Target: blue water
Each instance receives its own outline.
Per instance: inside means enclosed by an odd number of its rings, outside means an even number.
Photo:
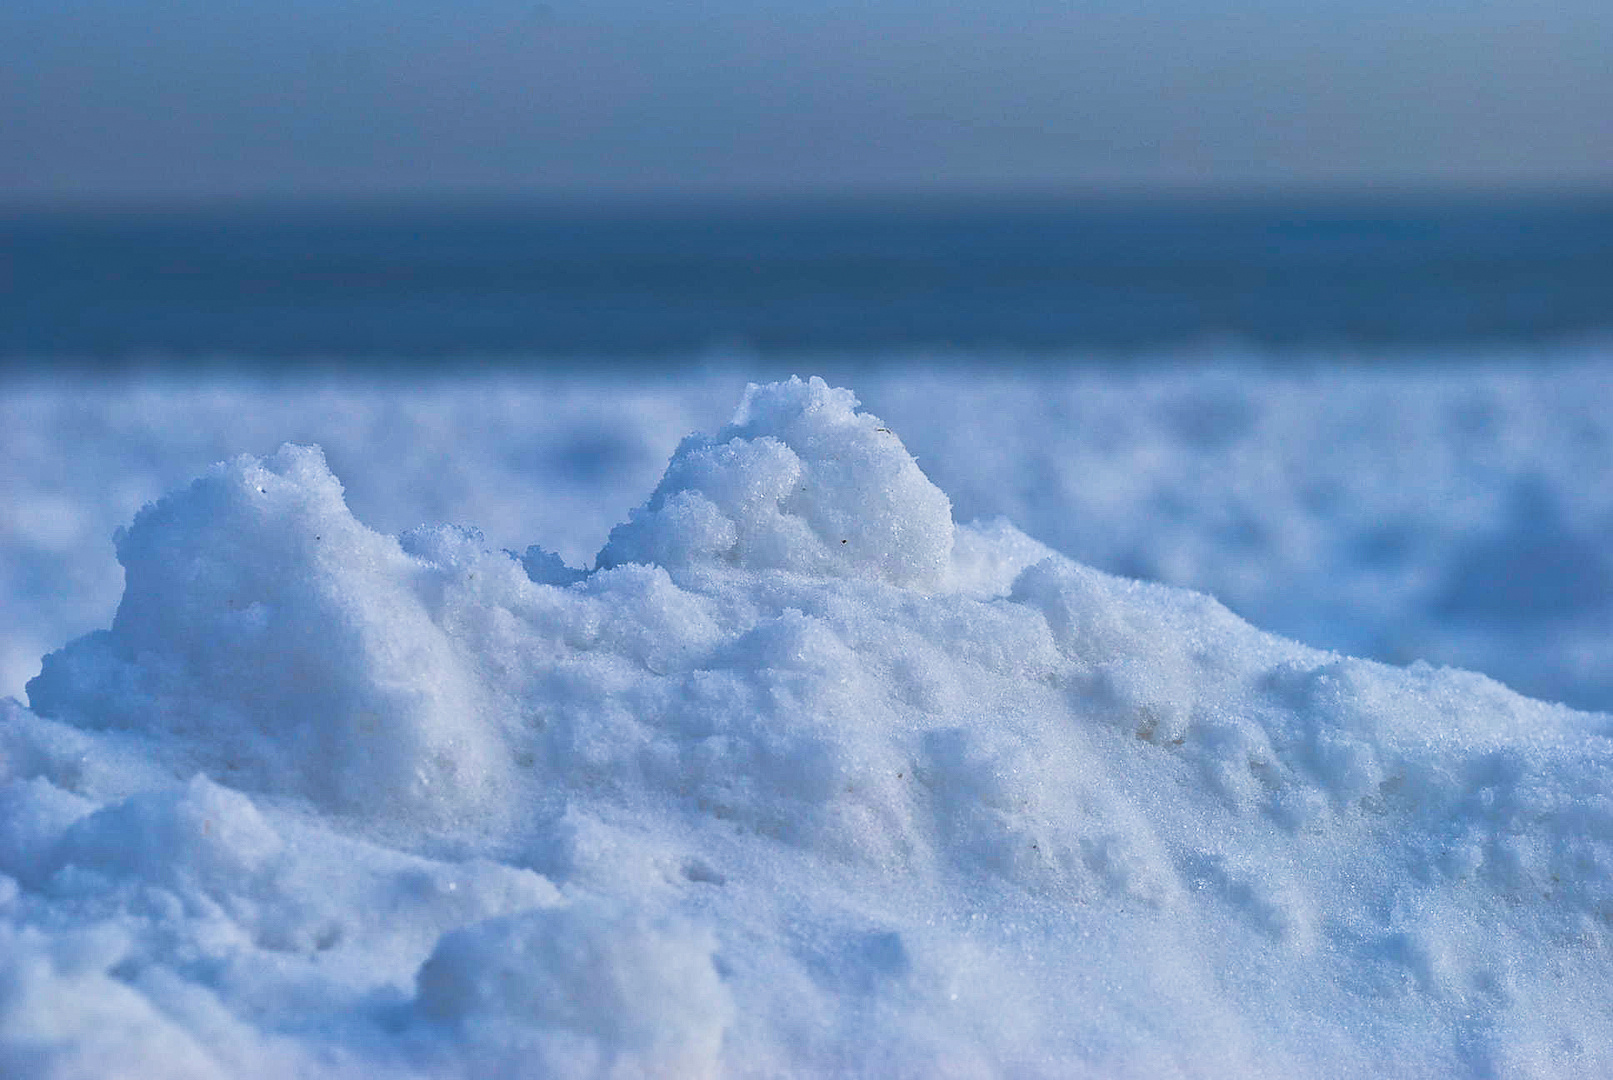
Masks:
[[[692,356],[719,344],[774,349],[1143,347],[1225,335],[1260,345],[1405,344],[1538,341],[1613,331],[1613,199],[1476,198],[1165,200],[860,199],[592,205],[509,200],[232,203],[112,208],[11,208],[0,211],[0,360],[13,368],[69,360],[116,364],[143,353],[185,364],[239,360],[440,363],[469,354],[595,358]]]

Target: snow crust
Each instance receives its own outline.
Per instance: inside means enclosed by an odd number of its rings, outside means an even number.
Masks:
[[[1059,555],[1005,522],[961,525],[893,430],[819,379],[750,387],[727,428],[683,441],[648,501],[611,533],[592,570],[536,546],[514,555],[464,527],[432,525],[388,537],[357,521],[319,449],[292,445],[226,462],[139,512],[115,542],[127,583],[113,624],[48,655],[23,704],[0,702],[0,1076],[197,1076],[1599,1076],[1613,1071],[1613,718],[1523,698],[1477,673],[1350,659],[1257,631],[1207,595],[1108,575]]]

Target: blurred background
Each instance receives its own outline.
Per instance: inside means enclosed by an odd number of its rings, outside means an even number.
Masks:
[[[829,0],[808,6],[773,0],[594,0],[590,3],[466,0],[450,9],[416,0],[295,0],[271,6],[248,0],[10,0],[0,17],[8,57],[0,83],[7,121],[0,189],[13,196],[114,198],[268,195],[635,195],[897,191],[1244,190],[1301,184],[1374,190],[1410,185],[1467,190],[1606,188],[1610,173],[1613,11],[1596,0],[1233,0],[993,0]]]
[[[122,587],[110,535],[146,502],[224,457],[294,440],[324,444],[360,518],[390,532],[435,519],[482,526],[491,545],[543,544],[581,566],[653,483],[681,433],[720,426],[747,380],[820,373],[852,387],[899,431],[964,519],[1001,514],[1068,554],[1114,571],[1207,590],[1262,627],[1399,664],[1420,657],[1480,669],[1534,695],[1613,707],[1613,7],[1593,0],[1334,0],[843,3],[469,0],[451,10],[410,0],[197,4],[148,0],[11,0],[0,14],[0,369],[0,693],[21,694],[42,653],[108,621]]]
[[[1598,0],[1431,0],[1424,2],[1130,0],[846,3],[471,0],[450,10],[412,0],[180,3],[173,0],[16,0],[0,9],[5,284],[0,357],[126,362],[137,355],[346,366],[361,358],[432,364],[474,353],[655,365],[710,349],[885,349],[893,346],[1144,347],[1218,335],[1256,343],[1411,343],[1554,339],[1606,330],[1613,319],[1613,9]]]

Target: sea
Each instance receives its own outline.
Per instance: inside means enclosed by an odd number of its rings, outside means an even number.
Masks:
[[[1131,197],[922,196],[557,201],[514,198],[327,199],[0,206],[0,365],[5,373],[160,366],[182,371],[235,366],[270,372],[334,366],[350,371],[452,372],[465,367],[675,369],[723,356],[814,351],[872,358],[912,357],[914,349],[966,363],[1079,363],[1082,357],[1150,356],[1185,343],[1228,340],[1289,357],[1321,349],[1363,358],[1383,346],[1545,343],[1606,336],[1613,328],[1613,194],[1570,196],[1399,196]]]

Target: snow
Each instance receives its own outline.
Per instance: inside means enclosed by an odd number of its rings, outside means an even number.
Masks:
[[[636,562],[682,569],[707,565],[782,570],[817,576],[857,577],[919,588],[939,588],[948,576],[953,535],[950,501],[921,472],[894,434],[871,415],[855,413],[852,393],[794,380],[762,390],[752,383],[732,423],[713,438],[691,437],[682,443],[648,503],[612,532],[597,562],[605,568]]]
[[[1613,385],[1606,342],[1545,348],[1251,353],[1227,345],[1134,357],[1122,365],[1079,355],[894,355],[870,372],[834,357],[736,358],[739,369],[671,376],[489,375],[429,383],[329,377],[298,381],[132,379],[14,383],[0,393],[0,556],[0,692],[20,696],[44,654],[110,620],[123,586],[109,538],[145,504],[240,452],[266,455],[285,441],[322,446],[357,518],[394,536],[425,521],[478,526],[495,546],[521,551],[535,544],[582,568],[656,484],[681,436],[722,427],[747,379],[781,364],[834,368],[904,441],[963,522],[1005,518],[1057,551],[1110,572],[1205,590],[1257,625],[1316,646],[1401,664],[1420,659],[1483,671],[1525,693],[1586,708],[1613,709],[1613,560],[1603,539],[1613,528]]]
[[[1352,659],[1258,630],[1209,595],[1095,570],[1043,543],[1108,530],[1117,544],[1144,526],[1096,510],[1127,505],[1095,462],[1098,442],[1138,466],[1128,482],[1149,488],[1148,445],[1100,387],[951,386],[951,397],[910,380],[906,425],[816,378],[750,386],[728,426],[681,442],[647,500],[606,534],[591,568],[573,554],[605,510],[572,519],[558,509],[580,493],[497,504],[527,535],[493,540],[464,524],[375,529],[329,467],[359,443],[233,456],[129,516],[114,545],[126,582],[111,622],[50,653],[20,702],[0,703],[0,1076],[182,1076],[1598,1076],[1613,1069],[1609,950],[1613,942],[1613,717],[1530,699],[1472,671]],[[1455,548],[1430,594],[1449,612],[1534,609],[1559,630],[1595,617],[1595,516],[1547,466],[1585,480],[1591,453],[1554,465],[1522,440],[1502,456],[1508,475],[1530,475],[1492,531]],[[1219,413],[1152,411],[1213,467],[1291,436],[1305,377],[1261,375],[1267,394],[1242,403],[1220,374],[1186,374],[1150,385],[1169,402],[1221,400]],[[1523,376],[1413,384],[1362,373],[1334,403],[1361,418],[1385,401],[1475,399],[1538,434],[1553,391]],[[421,409],[402,449],[428,420],[492,430],[451,472],[493,465],[502,432],[568,418],[486,390]],[[1451,591],[1453,567],[1511,579],[1506,528],[1590,568],[1591,598],[1551,584]],[[990,449],[1046,467],[1077,437],[1049,415],[1109,425],[1049,483],[1010,488]],[[1308,442],[1324,465],[1267,480],[1266,523],[1358,435],[1339,417]],[[1040,534],[959,512],[998,478],[1008,503],[1041,490]],[[436,439],[372,465],[395,490],[439,483]],[[715,377],[643,409],[657,430],[702,410]],[[950,468],[977,480],[963,497],[908,449],[963,443]],[[638,464],[654,440],[617,409],[616,459]],[[398,404],[353,393],[326,403],[364,427]],[[1083,476],[1099,492],[1073,511],[1045,504]],[[579,390],[571,416],[579,445],[603,445],[576,417],[605,415]],[[11,407],[61,416],[77,408],[42,391]],[[1429,569],[1410,555],[1369,572],[1390,583]],[[961,424],[969,398],[1000,413],[996,428]],[[1302,520],[1311,553],[1349,544]],[[1231,552],[1254,563],[1285,545],[1265,538]],[[1587,408],[1578,440],[1593,448],[1606,418]],[[1019,431],[1022,442],[969,446],[980,430]],[[1372,509],[1332,505],[1332,520],[1360,528]],[[221,398],[221,414],[272,394],[244,389]],[[1591,401],[1599,386],[1589,365],[1567,375]],[[141,407],[173,422],[176,405],[149,397]],[[1169,524],[1146,554],[1178,550]],[[128,403],[97,413],[110,430]]]

